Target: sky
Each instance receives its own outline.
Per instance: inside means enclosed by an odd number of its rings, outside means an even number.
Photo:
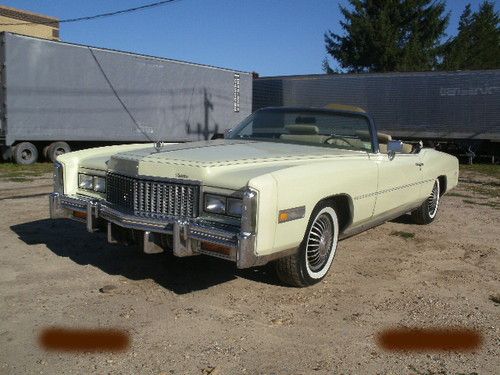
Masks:
[[[326,55],[323,38],[325,30],[341,33],[339,21],[343,19],[339,10],[339,4],[347,5],[347,0],[339,1],[317,0],[178,0],[172,3],[155,8],[117,16],[82,22],[61,24],[61,37],[63,41],[175,59],[258,73],[264,76],[322,73],[322,62]],[[1,4],[65,19],[91,15],[133,7],[151,3],[156,0],[6,0]],[[459,18],[466,4],[471,3],[474,10],[478,8],[480,0],[447,0],[447,8],[450,13],[450,22],[447,32],[448,36],[455,35]]]

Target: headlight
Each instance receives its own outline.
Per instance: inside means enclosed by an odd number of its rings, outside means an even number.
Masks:
[[[103,177],[99,177],[95,176],[94,179],[94,190],[97,192],[103,193],[106,192],[106,179]]]
[[[229,198],[227,200],[227,214],[232,216],[241,217],[242,213],[242,209],[243,203],[241,199]]]
[[[243,203],[241,199],[216,195],[209,194],[205,194],[204,210],[210,213],[223,214],[232,216],[237,217],[241,217],[242,213],[242,209]]]
[[[104,177],[92,175],[82,173],[78,173],[78,185],[80,189],[91,190],[100,193],[106,193],[106,178]]]
[[[93,190],[93,176],[84,174],[79,174],[78,177],[78,184],[79,188],[89,190]]]
[[[205,194],[205,206],[204,204],[205,211],[212,213],[221,214],[225,214],[226,212],[226,198],[222,196],[213,195],[207,194]]]

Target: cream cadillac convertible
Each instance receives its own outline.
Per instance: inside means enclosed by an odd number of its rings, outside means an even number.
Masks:
[[[145,253],[168,251],[179,257],[203,254],[233,261],[239,269],[274,262],[279,277],[286,284],[302,287],[313,284],[324,278],[332,263],[339,240],[358,233],[410,212],[416,224],[429,224],[436,218],[441,196],[458,184],[458,162],[455,157],[430,149],[393,140],[390,135],[378,133],[372,120],[363,110],[353,107],[349,110],[280,107],[258,110],[219,140],[150,146],[145,144],[104,147],[69,153],[58,157],[54,171],[55,188],[50,197],[51,218],[69,218],[85,222],[89,232],[104,230],[110,243],[139,244]]]

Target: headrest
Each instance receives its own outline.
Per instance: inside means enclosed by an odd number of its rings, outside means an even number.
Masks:
[[[377,137],[379,142],[382,143],[388,143],[388,141],[392,140],[392,136],[388,134],[379,132],[377,132]],[[360,137],[360,139],[366,140],[370,140],[370,134],[368,130],[356,130],[356,135]]]
[[[300,124],[296,124],[294,125],[287,125],[286,124],[285,129],[289,131],[289,134],[306,135],[315,135],[319,134],[319,129],[317,126],[313,125]]]

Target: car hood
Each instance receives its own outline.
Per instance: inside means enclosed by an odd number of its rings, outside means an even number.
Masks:
[[[202,181],[204,185],[226,188],[236,190],[246,186],[249,180],[257,176],[297,165],[308,163],[322,162],[332,159],[366,157],[366,153],[325,147],[320,147],[277,142],[269,142],[241,140],[217,140],[166,145],[159,148],[147,147],[119,153],[112,156],[108,163],[108,170],[115,172],[129,175],[150,176]]]

